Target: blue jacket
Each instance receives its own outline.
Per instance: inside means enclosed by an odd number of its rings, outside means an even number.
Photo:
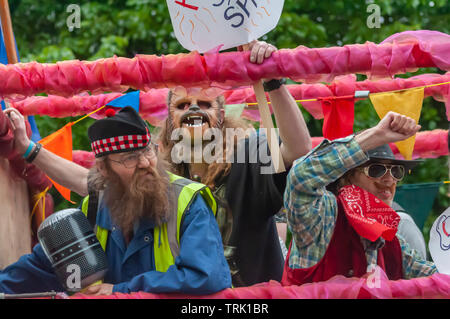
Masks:
[[[165,273],[156,271],[154,262],[153,241],[158,239],[153,238],[153,223],[147,219],[141,221],[134,236],[127,247],[121,231],[112,222],[108,210],[104,208],[99,210],[97,217],[97,225],[110,230],[106,250],[109,269],[104,279],[104,283],[114,284],[113,291],[126,293],[140,291],[156,293],[166,293],[175,292],[187,294],[210,294],[231,287],[230,271],[224,256],[221,236],[214,215],[201,196],[197,196],[185,213],[180,232],[180,253],[175,262]],[[0,271],[0,292],[9,293],[25,293],[51,291],[63,291],[62,285],[58,281],[50,263],[39,244],[34,247],[31,254],[22,256],[17,262]]]

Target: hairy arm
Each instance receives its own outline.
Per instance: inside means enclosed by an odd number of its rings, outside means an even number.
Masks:
[[[294,161],[309,152],[312,147],[311,138],[307,126],[300,109],[292,96],[286,87],[283,84],[280,88],[270,91],[269,95],[276,121],[278,125],[280,136],[282,142],[280,149],[286,167],[290,167]],[[274,46],[263,41],[253,41],[248,48],[251,50],[250,57],[250,61],[259,64],[263,63],[265,59],[269,58],[273,52],[277,50]]]
[[[282,142],[280,149],[286,167],[290,167],[294,161],[309,152],[312,146],[310,134],[300,109],[292,96],[286,87],[283,85],[278,89],[268,92],[273,109],[276,121],[280,125],[278,125],[280,136]]]
[[[33,162],[38,167],[51,179],[63,186],[77,193],[81,196],[88,196],[87,182],[87,178],[89,170],[73,162],[58,156],[44,148],[43,147]]]
[[[421,126],[416,124],[416,123],[413,119],[394,112],[388,112],[385,116],[376,126],[364,131],[356,136],[355,140],[359,143],[362,150],[367,151],[388,143],[400,141],[404,140],[416,134],[420,130]]]
[[[85,168],[70,161],[58,156],[43,148],[42,148],[32,163],[38,167],[51,179],[63,186],[77,193],[82,196],[88,195],[87,184],[88,169]],[[30,144],[30,140],[26,133],[25,119],[17,109],[9,108],[3,112],[10,118],[14,131],[14,146],[16,151],[20,154],[24,154]]]

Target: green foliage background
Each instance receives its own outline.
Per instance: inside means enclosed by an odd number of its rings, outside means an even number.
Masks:
[[[132,57],[136,54],[172,54],[187,52],[179,44],[174,36],[165,0],[111,0],[97,1],[51,0],[13,0],[10,4],[15,35],[22,62],[32,61],[45,62],[53,62],[73,59],[92,60],[114,56]],[[309,47],[321,47],[338,46],[369,41],[378,43],[395,33],[407,30],[427,29],[450,33],[450,5],[448,0],[344,1],[325,1],[285,0],[284,11],[276,29],[262,38],[280,48],[292,48],[302,45]],[[433,182],[447,180],[449,176],[447,157],[429,159],[412,175],[406,178],[405,183]],[[420,123],[424,131],[439,128],[448,128],[444,104],[427,97],[424,102]],[[375,125],[379,120],[369,101],[361,101],[356,104],[355,131]],[[431,213],[424,228],[426,239],[433,221],[449,204],[448,187],[442,186]],[[45,136],[58,129],[75,118],[57,119],[37,116],[36,119],[41,136]],[[90,149],[85,130],[93,121],[88,119],[73,127],[74,149]],[[81,5],[81,28],[69,31],[66,21],[71,13],[66,11],[68,5],[73,3]],[[367,12],[367,6],[372,3],[379,5],[382,18],[380,28],[368,28],[366,22],[371,12]],[[315,120],[302,108],[312,136],[321,136],[322,121]],[[436,69],[423,69],[413,74],[398,75],[404,77],[425,73],[444,73]],[[53,193],[58,209],[67,206],[57,194]],[[358,75],[359,80],[365,79],[363,75]],[[78,195],[73,198],[79,200]]]

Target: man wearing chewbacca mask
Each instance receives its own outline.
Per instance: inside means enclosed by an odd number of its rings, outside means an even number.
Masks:
[[[168,93],[169,114],[159,135],[158,143],[165,159],[172,164],[174,173],[205,184],[211,188],[218,205],[217,219],[222,236],[226,257],[230,267],[234,286],[246,286],[271,280],[281,280],[284,261],[280,247],[274,216],[283,206],[282,196],[286,183],[286,172],[275,174],[272,166],[265,134],[251,129],[248,123],[240,119],[225,116],[223,96],[211,96],[209,91],[175,88]],[[265,81],[265,90],[269,95],[279,130],[281,142],[280,147],[285,166],[289,168],[294,160],[306,154],[312,148],[309,133],[297,104],[284,85],[282,80]],[[250,58],[252,62],[261,63],[275,51],[275,47],[264,42],[253,42],[250,46]],[[235,141],[246,131],[245,137]]]

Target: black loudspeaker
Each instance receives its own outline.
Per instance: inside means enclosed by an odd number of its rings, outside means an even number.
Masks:
[[[80,209],[65,209],[51,215],[43,221],[38,230],[38,239],[47,257],[50,261],[57,277],[67,292],[77,292],[93,283],[103,279],[108,267],[106,255],[101,246],[88,220]]]

